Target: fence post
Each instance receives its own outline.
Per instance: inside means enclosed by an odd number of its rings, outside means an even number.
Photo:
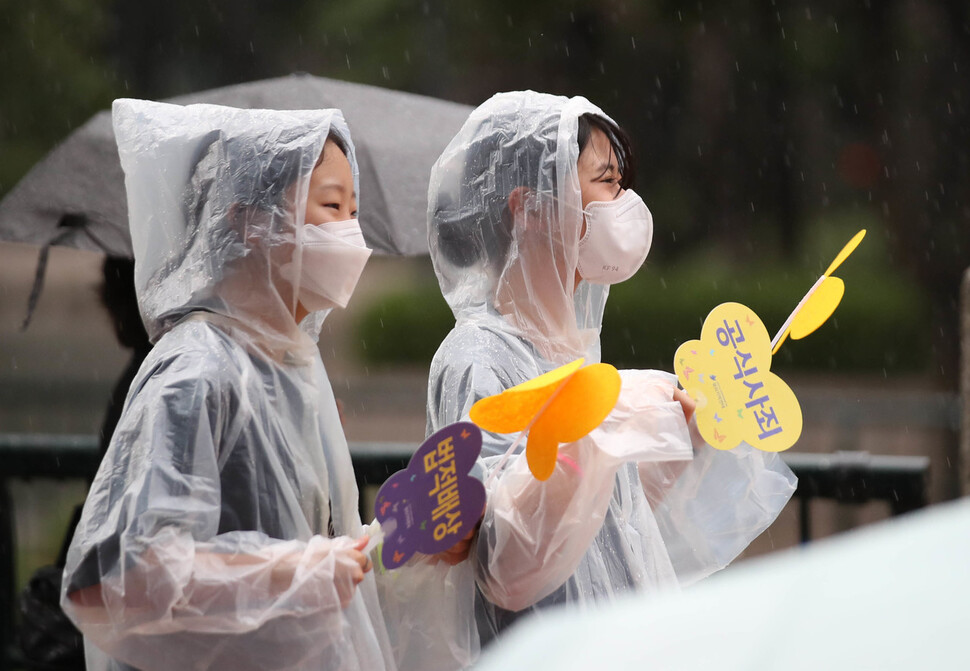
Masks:
[[[964,273],[961,287],[960,314],[960,331],[961,335],[960,358],[960,393],[961,397],[960,460],[960,489],[963,496],[970,496],[970,267]]]

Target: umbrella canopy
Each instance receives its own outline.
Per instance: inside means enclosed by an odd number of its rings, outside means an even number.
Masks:
[[[487,653],[476,668],[482,671],[541,668],[568,671],[598,668],[615,670],[636,669],[747,671],[831,669],[896,671],[966,668],[966,605],[970,596],[970,533],[970,500],[961,500],[839,537],[744,565],[680,593],[637,596],[585,613],[565,609],[524,623]]]
[[[369,245],[379,253],[403,255],[427,254],[427,192],[431,166],[471,112],[471,107],[423,96],[301,74],[225,87],[172,98],[167,101],[179,104],[206,103],[245,108],[288,109],[341,108],[349,125],[357,152],[361,183],[360,222]],[[100,112],[79,128],[32,169],[0,203],[0,240],[44,245],[51,243],[104,252],[113,256],[132,256],[123,176],[112,128],[110,111]]]

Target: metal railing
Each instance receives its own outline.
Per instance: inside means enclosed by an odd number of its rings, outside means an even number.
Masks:
[[[799,498],[801,539],[810,540],[810,503],[812,499],[823,498],[853,504],[875,501],[886,501],[895,515],[927,506],[929,457],[883,456],[857,452],[817,454],[787,452],[782,456],[800,480],[794,497]],[[14,617],[17,601],[15,590],[16,535],[13,504],[8,484],[10,480],[42,478],[63,479],[90,479],[98,468],[99,447],[96,435],[0,434],[0,653],[0,671],[14,667]],[[380,484],[391,474],[405,467],[416,446],[408,443],[386,442],[382,443],[351,443],[350,448],[359,489]]]

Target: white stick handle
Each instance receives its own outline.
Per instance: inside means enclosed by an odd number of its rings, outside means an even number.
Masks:
[[[822,275],[815,283],[808,292],[797,305],[773,339],[771,343],[771,351],[774,352],[776,346],[781,338],[788,330],[794,318],[808,300],[818,288],[828,275]]]

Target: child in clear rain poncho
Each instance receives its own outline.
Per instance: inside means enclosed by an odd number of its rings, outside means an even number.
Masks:
[[[633,180],[632,151],[624,133],[602,111],[583,98],[566,98],[529,92],[497,94],[474,111],[433,168],[429,194],[429,234],[431,254],[440,286],[458,321],[432,359],[428,395],[428,434],[468,416],[472,404],[582,356],[589,363],[599,361],[599,333],[610,284],[629,278],[643,263],[652,239],[653,217],[629,186]],[[475,572],[477,622],[482,642],[487,642],[521,616],[555,604],[586,605],[632,591],[655,591],[689,584],[727,565],[774,520],[794,491],[795,478],[777,455],[760,452],[745,444],[730,452],[717,452],[688,428],[692,402],[677,387],[675,376],[659,371],[623,370],[619,403],[602,425],[581,441],[563,446],[552,477],[541,483],[529,473],[521,447],[497,477],[488,477],[515,437],[485,434],[482,463],[489,501],[467,563]]]
[[[122,99],[113,106],[114,127],[125,172],[140,311],[155,346],[133,381],[117,430],[92,487],[67,558],[61,604],[85,635],[88,668],[197,669],[394,669],[368,560],[362,553],[357,487],[333,394],[315,342],[328,310],[346,305],[369,254],[356,221],[357,166],[347,126],[338,110],[298,111],[241,110],[205,105],[186,107]]]

